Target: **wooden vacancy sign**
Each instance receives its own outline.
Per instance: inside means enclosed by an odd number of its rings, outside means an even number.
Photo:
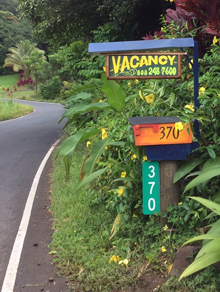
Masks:
[[[106,73],[108,79],[156,79],[181,78],[181,56],[185,53],[167,53],[161,52],[159,53],[136,53],[114,54],[110,54],[106,55]]]

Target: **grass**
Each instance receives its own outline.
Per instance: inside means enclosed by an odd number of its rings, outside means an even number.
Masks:
[[[8,88],[13,91],[14,91],[14,88],[12,87],[16,86],[17,88],[17,83],[19,80],[19,74],[12,74],[14,75],[10,75],[0,76],[0,88],[5,87],[3,88]]]
[[[121,260],[125,259],[129,252],[127,239],[121,242],[122,249],[118,250],[113,242],[109,240],[110,232],[114,219],[113,215],[108,212],[104,206],[98,206],[94,201],[96,198],[96,192],[89,190],[84,190],[76,193],[75,190],[79,183],[80,168],[86,152],[78,148],[74,156],[70,179],[66,182],[63,160],[56,160],[53,176],[53,185],[51,211],[54,218],[54,229],[53,240],[51,245],[52,253],[56,254],[56,263],[63,274],[68,275],[71,289],[79,291],[99,291],[104,292],[125,287],[132,287],[139,281],[138,274],[143,266],[142,262],[131,268],[124,265],[120,265],[116,262],[108,262],[114,254],[120,256]]]
[[[19,104],[17,103],[13,103],[12,100],[8,100],[0,99],[0,121],[17,118],[28,114],[32,112],[33,112],[33,108],[31,106]]]
[[[70,178],[66,181],[64,162],[60,158],[54,161],[54,168],[52,180],[52,187],[51,210],[54,219],[53,226],[54,231],[51,246],[51,254],[54,254],[54,260],[58,268],[57,272],[66,276],[68,280],[71,291],[84,292],[89,291],[98,292],[130,292],[133,286],[136,292],[143,292],[143,286],[146,290],[150,282],[155,281],[155,273],[164,279],[164,284],[155,282],[154,290],[148,291],[173,292],[179,291],[186,292],[194,292],[217,291],[220,284],[218,273],[211,267],[202,272],[197,275],[193,275],[179,282],[177,278],[173,277],[168,277],[168,269],[174,258],[176,251],[180,246],[177,242],[183,243],[186,235],[173,234],[176,238],[171,238],[168,234],[161,231],[160,225],[156,216],[145,217],[143,221],[141,216],[133,218],[119,230],[112,240],[109,239],[113,222],[115,218],[115,214],[110,213],[103,202],[107,199],[105,194],[101,197],[97,197],[97,193],[94,188],[88,188],[77,192],[75,191],[79,183],[79,177],[83,160],[87,153],[85,144],[80,147],[75,150],[70,174]],[[120,257],[120,260],[128,259],[128,265],[119,265],[118,262],[109,262],[113,255]],[[170,245],[165,253],[161,253],[161,246],[168,246],[168,241]]]

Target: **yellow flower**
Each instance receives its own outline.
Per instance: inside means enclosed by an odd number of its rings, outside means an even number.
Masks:
[[[137,158],[136,154],[133,154],[131,157],[132,161],[133,160]]]
[[[89,141],[88,140],[86,146],[87,144],[87,148],[89,148],[89,145],[92,143]]]
[[[163,26],[162,28],[161,26],[161,32],[165,31],[164,30]]]
[[[213,39],[213,44],[215,44],[219,41],[218,40],[215,35]]]
[[[168,229],[168,226],[166,224],[163,228],[164,231]]]
[[[194,112],[194,106],[191,102],[189,105],[185,105],[185,108],[188,109],[189,109]]]
[[[190,74],[187,74],[186,78],[187,77],[188,80],[191,76]]]
[[[106,72],[106,68],[107,67],[103,66],[103,71]]]
[[[137,215],[133,214],[133,217],[139,217]]]
[[[174,264],[171,264],[168,269],[168,275],[169,275],[172,269],[173,265]]]
[[[162,245],[161,252],[163,252],[163,253],[167,251],[165,247],[163,246]]]
[[[139,90],[139,95],[142,100],[144,100],[141,90]]]
[[[121,174],[121,178],[127,177],[126,176],[126,172],[122,172]]]
[[[127,85],[130,89],[131,84],[129,81],[127,84]]]
[[[175,129],[181,131],[183,128],[183,126],[182,122],[176,122],[175,125]]]
[[[201,95],[204,91],[205,93],[205,87],[200,87],[199,90],[199,95]]]
[[[151,104],[152,105],[153,105],[154,99],[154,95],[152,94],[150,94],[144,97],[147,103]]]
[[[182,205],[182,202],[179,202],[178,205]]]
[[[101,130],[102,136],[102,140],[106,139],[107,137],[107,133],[105,129],[103,127]]]
[[[143,162],[148,160],[147,157],[148,156],[143,156],[142,161],[143,159]]]
[[[124,189],[125,188],[121,187],[117,190],[118,196],[119,197],[121,196],[124,195]]]
[[[118,265],[119,263],[119,265],[123,264],[124,265],[128,268],[128,264],[129,260],[128,259],[124,259],[124,260],[119,261]]]
[[[136,79],[134,81],[136,85],[140,82],[138,81],[140,80]]]
[[[101,98],[99,101],[100,103],[104,101],[102,100]]]
[[[113,255],[109,261],[109,263],[113,262],[117,262],[115,263],[119,262],[120,259],[119,256]]]
[[[189,68],[192,69],[193,59],[189,60],[192,62],[190,63],[189,64]],[[192,64],[191,65],[191,63],[192,63]]]
[[[98,164],[100,162],[100,158],[98,159],[97,159],[96,163]]]
[[[105,150],[108,150],[108,146],[105,146]]]

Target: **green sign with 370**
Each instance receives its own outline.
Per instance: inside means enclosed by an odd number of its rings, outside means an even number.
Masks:
[[[136,53],[138,54],[122,54],[106,55],[106,70],[108,79],[141,79],[174,78],[181,78],[181,53],[150,53],[142,54]]]

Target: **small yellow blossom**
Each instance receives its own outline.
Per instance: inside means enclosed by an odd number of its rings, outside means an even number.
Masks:
[[[187,74],[186,78],[187,77],[188,80],[191,76],[190,74]]]
[[[117,190],[118,196],[119,197],[121,196],[124,195],[124,189],[125,188],[121,187]]]
[[[168,275],[169,275],[172,269],[173,265],[172,263],[168,268]]]
[[[87,144],[87,148],[89,148],[89,145],[92,143],[89,141],[88,140],[86,146]]]
[[[108,150],[108,146],[105,146],[105,150]]]
[[[131,86],[131,83],[129,81],[127,84],[128,88],[132,87]]]
[[[213,44],[215,44],[219,41],[218,40],[215,35],[213,39]]]
[[[191,102],[189,105],[185,105],[185,108],[188,109],[189,109],[194,112],[194,106]]]
[[[106,72],[106,68],[107,67],[103,66],[103,71]]]
[[[161,252],[163,252],[163,253],[167,251],[165,247],[163,246],[162,245]]]
[[[102,140],[106,139],[107,137],[107,133],[105,129],[103,127],[101,130],[102,136]]]
[[[126,172],[122,172],[121,174],[121,178],[127,177],[126,176]]]
[[[124,260],[119,261],[118,265],[119,263],[119,265],[123,264],[124,265],[128,268],[128,264],[129,260],[128,259],[124,259]]]
[[[100,103],[104,101],[102,100],[101,98],[99,101]]]
[[[143,161],[143,162],[148,160],[146,155],[145,156],[144,155],[142,159]]]
[[[100,161],[100,158],[98,159],[97,160],[97,165]]]
[[[152,105],[153,105],[154,99],[154,95],[152,94],[150,94],[144,97],[147,103],[151,104]]]
[[[192,62],[190,63],[189,64],[189,68],[192,69],[193,59],[189,60]],[[191,65],[191,63],[192,63],[192,64]]]
[[[205,87],[200,87],[199,90],[199,95],[201,95],[204,91],[205,93]]]
[[[164,30],[163,26],[162,28],[161,26],[161,32],[165,31]]]
[[[137,215],[133,214],[133,217],[139,217]]]
[[[178,205],[182,205],[182,202],[179,202]]]
[[[176,122],[175,125],[175,129],[181,131],[183,128],[183,126],[182,122]]]
[[[139,97],[143,100],[144,100],[141,90],[139,90]]]
[[[179,217],[180,220],[182,220],[182,217]]]
[[[133,160],[137,158],[136,154],[133,154],[131,157],[132,161]]]
[[[131,151],[129,151],[128,154],[129,157],[131,155]]]
[[[119,256],[113,255],[109,261],[109,263],[113,262],[117,262],[116,263],[120,261],[120,260]]]
[[[168,226],[166,224],[163,228],[164,231],[168,229]]]
[[[138,79],[135,79],[134,82],[136,85],[140,82],[139,81]]]

